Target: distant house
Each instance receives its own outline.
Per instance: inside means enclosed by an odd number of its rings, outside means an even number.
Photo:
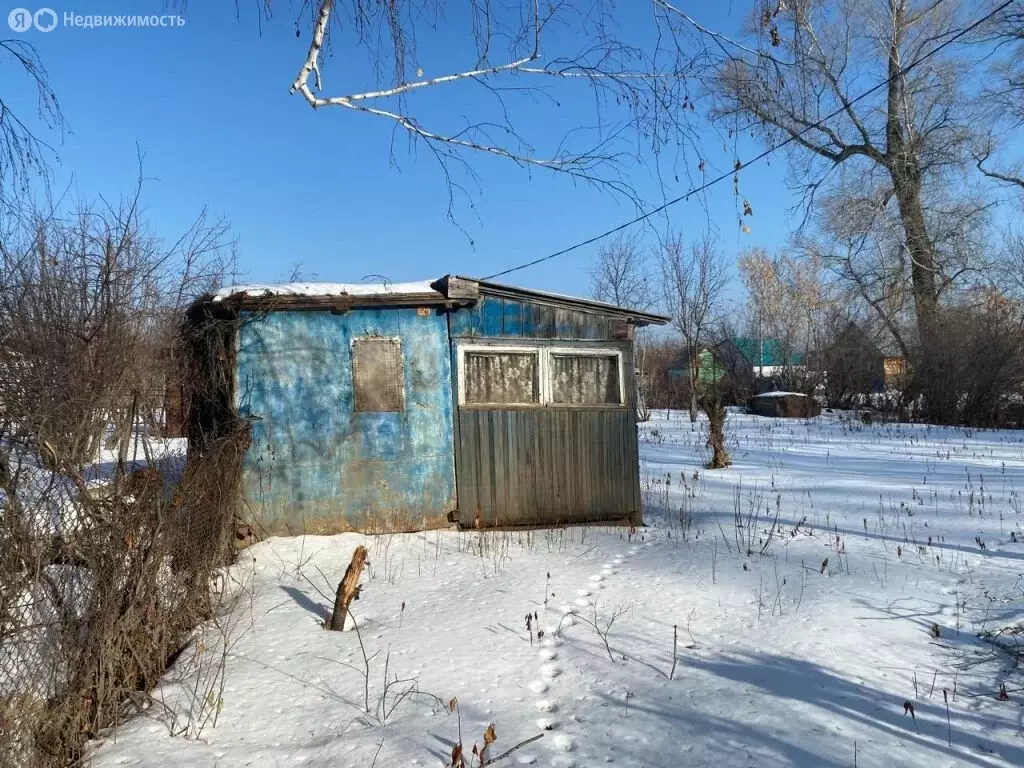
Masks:
[[[907,363],[904,357],[886,356],[883,361],[884,379],[885,388],[888,390],[900,390],[905,386],[907,373]]]
[[[734,340],[735,346],[752,367],[755,377],[762,378],[771,378],[786,374],[795,370],[802,370],[805,366],[805,355],[801,352],[792,351],[787,355],[784,344],[777,339],[765,338],[761,339],[748,337],[740,337]]]
[[[877,394],[901,384],[906,372],[906,361],[899,357],[887,357],[858,324],[850,321],[832,343],[815,356],[814,365],[824,374],[829,400],[833,402],[841,402],[857,395]]]
[[[307,284],[240,286],[203,297],[189,309],[187,326],[191,329],[197,405],[187,413],[190,452],[202,457],[206,445],[240,417],[251,425],[251,439],[244,453],[241,494],[254,524],[268,532],[328,532],[341,529],[416,529],[448,520],[466,527],[638,520],[641,509],[634,385],[633,339],[635,327],[668,322],[661,316],[590,301],[447,275],[433,282],[373,285]]]
[[[699,383],[704,385],[717,384],[729,404],[737,404],[745,399],[746,395],[753,390],[754,369],[732,339],[715,345],[702,348],[697,357],[697,378]],[[681,386],[688,386],[689,378],[689,355],[684,351],[675,360],[669,369],[669,376]]]

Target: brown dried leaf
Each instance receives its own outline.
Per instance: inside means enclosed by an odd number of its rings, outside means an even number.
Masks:
[[[490,724],[486,730],[483,737],[485,745],[489,745],[496,740],[496,735],[494,725]]]
[[[448,704],[450,712],[454,712],[458,704],[456,697],[453,697]]]

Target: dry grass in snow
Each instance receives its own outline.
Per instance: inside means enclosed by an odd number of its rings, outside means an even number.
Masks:
[[[1014,626],[1024,620],[1024,502],[1024,432],[985,432],[907,425],[864,425],[829,415],[808,421],[783,421],[731,414],[727,426],[734,466],[706,472],[701,428],[679,414],[660,414],[640,428],[647,527],[640,530],[589,528],[519,532],[444,532],[371,537],[356,535],[267,540],[246,551],[233,571],[234,607],[217,632],[206,628],[153,693],[155,704],[94,746],[92,766],[446,766],[460,740],[466,765],[479,765],[471,750],[494,725],[486,757],[499,765],[592,766],[997,766],[1024,765],[1021,725],[1024,679],[1014,665]],[[352,552],[361,543],[369,549],[369,565],[346,632],[321,628]],[[190,711],[207,711],[211,695],[217,719],[198,733],[180,728]],[[200,669],[222,672],[219,685],[196,684]]]

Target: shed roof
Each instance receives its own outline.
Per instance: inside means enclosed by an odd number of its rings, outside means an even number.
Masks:
[[[243,298],[300,297],[314,298],[339,297],[406,295],[422,295],[426,297],[438,298],[442,295],[433,288],[429,280],[423,281],[396,283],[385,282],[377,283],[330,283],[322,282],[308,283],[302,282],[275,284],[247,284],[225,287],[213,294],[210,299],[213,303],[219,303],[229,299]]]
[[[666,324],[670,318],[661,315],[591,300],[446,274],[438,280],[395,283],[308,283],[250,284],[227,287],[199,299],[196,303],[244,309],[307,309],[328,308],[343,309],[374,306],[471,306],[487,295],[528,300],[576,310],[620,318],[635,325]]]
[[[458,277],[455,279],[468,281],[476,284],[481,293],[492,295],[526,299],[586,311],[612,316],[622,317],[639,325],[663,325],[668,323],[670,318],[666,316],[589,299],[580,298],[558,293],[537,290],[463,277]]]

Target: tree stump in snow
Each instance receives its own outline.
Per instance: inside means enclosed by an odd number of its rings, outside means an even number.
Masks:
[[[355,549],[350,563],[343,578],[338,586],[334,605],[328,628],[333,631],[342,631],[350,604],[354,599],[358,599],[360,590],[359,581],[363,568],[366,562],[367,552],[366,548],[361,545]]]

